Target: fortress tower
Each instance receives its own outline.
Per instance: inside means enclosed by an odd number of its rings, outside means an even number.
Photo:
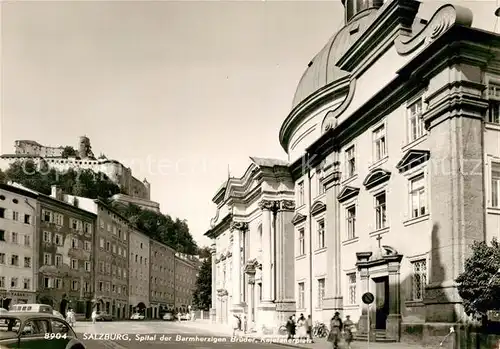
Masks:
[[[81,136],[79,142],[78,154],[81,159],[85,159],[94,158],[94,154],[92,152],[89,138],[85,136]]]

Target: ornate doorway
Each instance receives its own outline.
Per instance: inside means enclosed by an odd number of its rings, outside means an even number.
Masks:
[[[387,326],[386,322],[389,314],[389,280],[388,276],[383,276],[385,277],[372,278],[375,283],[375,329],[380,330],[386,330]]]

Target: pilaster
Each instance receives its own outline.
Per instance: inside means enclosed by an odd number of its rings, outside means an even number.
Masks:
[[[267,332],[274,328],[276,323],[275,314],[276,307],[273,296],[271,284],[273,279],[271,265],[274,261],[271,246],[271,239],[275,240],[272,235],[273,215],[277,207],[276,201],[266,200],[262,200],[259,204],[259,206],[262,211],[262,299],[259,308],[259,324],[263,332]]]
[[[243,232],[248,229],[248,224],[243,222],[232,222],[230,227],[232,242],[232,307],[231,311],[234,313],[242,313],[244,310],[244,306],[242,302],[242,286],[241,279],[243,278],[242,261],[242,238]]]
[[[339,193],[340,179],[341,174],[340,171],[339,155],[337,151],[329,155],[323,168],[324,174],[324,183],[326,191],[326,230],[327,264],[329,267],[327,269],[326,292],[323,306],[324,318],[331,318],[336,311],[341,313],[343,308],[342,285],[341,252],[340,209],[340,204],[337,199]]]
[[[216,282],[217,284],[216,275],[216,245],[215,243],[211,245],[211,257],[212,279],[212,285],[211,289],[212,289],[211,293],[212,293],[211,301],[210,318],[212,323],[216,323],[216,311],[217,293]]]
[[[359,331],[362,333],[369,333],[368,319],[369,313],[369,307],[366,303],[361,302],[362,311],[358,325]],[[368,269],[364,268],[359,268],[360,280],[360,290],[359,294],[362,295],[365,293],[370,291],[369,282],[370,282]],[[357,253],[357,259],[363,261],[367,261],[372,255],[371,251],[366,253]]]
[[[426,289],[424,302],[426,306],[426,322],[437,322],[450,323],[458,321],[461,301],[457,291],[455,280],[462,270],[469,251],[469,246],[476,240],[481,241],[485,239],[484,218],[484,175],[483,122],[488,104],[483,97],[484,88],[481,69],[464,63],[459,63],[447,66],[430,81],[426,101],[428,107],[423,116],[428,132],[428,143],[431,156],[430,181],[430,205],[433,222],[431,237],[431,247],[430,264],[428,272],[430,283]]]
[[[292,222],[293,215],[295,208],[295,202],[291,200],[281,200],[278,204],[276,219],[276,291],[277,289],[275,304],[276,302],[277,322],[280,324],[285,323],[287,318],[295,313],[296,306],[295,297],[294,277],[295,273],[294,269],[295,265],[294,244],[294,228]]]
[[[395,340],[399,341],[401,332],[401,323],[402,319],[400,307],[401,298],[400,297],[400,260],[398,261],[390,262],[388,263],[389,285],[389,312],[387,320],[387,337]]]

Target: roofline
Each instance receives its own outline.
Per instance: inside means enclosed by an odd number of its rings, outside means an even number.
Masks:
[[[17,187],[11,186],[7,184],[1,184],[0,182],[0,189],[18,194],[29,197],[33,199],[37,199],[39,195],[34,193]]]
[[[50,196],[45,194],[39,193],[38,198],[39,201],[44,202],[42,201],[47,201],[60,206],[66,207],[71,210],[76,211],[78,211],[84,215],[91,217],[95,219],[97,215],[81,208],[68,203],[67,202],[56,199]]]

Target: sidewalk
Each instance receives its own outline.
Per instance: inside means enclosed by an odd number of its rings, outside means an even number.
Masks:
[[[241,337],[261,339],[266,342],[272,342],[277,345],[295,348],[310,349],[332,349],[332,343],[327,342],[325,338],[319,338],[315,339],[314,343],[304,343],[300,342],[296,343],[290,342],[285,342],[287,336],[277,335],[265,335],[263,336],[256,333],[252,333],[244,334],[240,332],[237,335]],[[232,330],[229,325],[215,324],[207,320],[197,320],[193,322],[181,322],[180,325],[198,329],[217,335],[232,336]],[[404,343],[395,343],[369,342],[369,349],[430,349],[430,347],[420,345]],[[351,349],[364,349],[368,348],[368,342],[354,341],[351,345]],[[341,342],[340,348],[345,348],[345,343]]]

